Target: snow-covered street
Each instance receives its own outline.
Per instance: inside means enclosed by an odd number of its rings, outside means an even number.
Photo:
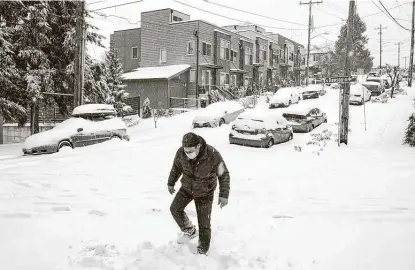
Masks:
[[[212,217],[212,242],[209,257],[193,255],[190,250],[197,244],[179,246],[175,242],[178,229],[169,211],[170,204],[173,198],[167,191],[167,180],[176,150],[180,145],[183,134],[191,130],[191,122],[196,112],[188,112],[169,119],[160,119],[156,130],[152,119],[144,120],[138,125],[130,128],[131,142],[114,141],[50,155],[23,157],[20,145],[0,145],[0,264],[2,269],[20,270],[73,269],[269,269],[379,270],[385,269],[415,270],[415,151],[401,143],[409,115],[414,112],[412,99],[415,95],[414,89],[408,89],[408,95],[399,95],[385,104],[368,102],[366,106],[367,128],[365,132],[363,117],[363,106],[350,106],[351,128],[349,145],[337,147],[338,97],[337,90],[329,89],[327,94],[318,99],[300,102],[318,105],[328,116],[328,123],[320,126],[309,134],[294,134],[294,140],[265,149],[229,145],[228,136],[232,124],[218,128],[193,130],[220,151],[229,169],[231,177],[231,189],[228,206],[222,209],[215,202]],[[329,139],[313,142],[313,134],[324,132]],[[196,223],[196,212],[192,203],[187,212]],[[294,151],[294,146],[301,146],[302,152]]]

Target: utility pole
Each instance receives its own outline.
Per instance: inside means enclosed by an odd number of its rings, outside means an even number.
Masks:
[[[350,0],[349,5],[349,14],[347,24],[347,39],[346,48],[345,71],[345,76],[350,78],[351,74],[351,55],[353,39],[353,31],[355,8],[355,0]],[[342,112],[341,123],[340,144],[343,143],[348,144],[349,119],[349,109],[350,87],[350,83],[345,83],[344,88],[342,100]]]
[[[405,59],[405,70],[407,67],[407,59],[408,57],[406,55],[405,57],[401,57]]]
[[[379,50],[380,56],[380,62],[379,67],[381,70],[382,66],[382,31],[383,29],[387,29],[386,27],[382,27],[382,25],[381,23],[379,28],[375,28],[375,30],[380,30],[379,35],[380,33],[380,52]]]
[[[403,42],[399,42],[394,45],[398,45],[398,68],[400,68],[400,46],[402,43]]]
[[[309,1],[311,2],[305,3],[300,2],[300,5],[309,5],[309,16],[308,33],[308,37],[307,54],[306,73],[306,86],[308,86],[309,71],[309,67],[310,49],[311,34],[312,16],[312,5],[315,4],[323,3],[323,1],[317,1],[313,2],[312,0]]]
[[[409,75],[408,82],[408,86],[411,87],[412,85],[413,67],[413,63],[414,45],[414,34],[415,8],[415,0],[413,0],[412,20],[411,31],[411,46],[410,55],[409,68],[409,72],[408,77]]]
[[[196,109],[199,109],[199,89],[198,85],[199,73],[199,22],[198,24],[198,29],[194,31],[194,35],[196,36],[196,72],[195,76],[196,76],[195,80],[196,84]]]
[[[79,1],[77,4],[77,14],[78,16],[76,22],[76,45],[74,65],[74,107],[79,106],[83,104],[83,98],[84,78],[85,56],[85,42],[86,36],[85,21],[85,1]]]

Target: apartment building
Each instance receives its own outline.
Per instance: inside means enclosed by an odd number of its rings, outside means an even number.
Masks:
[[[203,94],[212,89],[258,85],[266,86],[272,89],[284,79],[294,78],[295,70],[300,75],[304,68],[304,47],[297,43],[278,34],[267,32],[262,28],[255,25],[234,25],[222,27],[202,20],[191,20],[190,15],[168,8],[141,13],[141,28],[131,29],[114,32],[110,37],[110,43],[117,53],[123,64],[127,89],[131,97],[140,96],[141,103],[149,96],[153,108],[164,107],[173,107],[187,98],[194,98],[196,94],[196,84],[198,84],[199,94]]]
[[[334,52],[331,49],[327,48],[320,48],[316,47],[311,50],[310,51],[310,59],[309,63],[310,77],[315,76],[317,76],[322,77],[320,76],[326,77],[330,76],[330,64],[331,66],[330,59],[334,56]]]
[[[131,96],[140,95],[142,103],[146,97],[151,96],[160,100],[152,102],[152,107],[169,107],[176,101],[182,98],[196,97],[196,81],[202,94],[211,89],[219,87],[227,88],[231,86],[239,87],[248,85],[252,83],[254,62],[253,57],[254,42],[246,37],[202,20],[190,20],[190,16],[172,9],[163,9],[141,13],[141,28],[115,32],[111,37],[111,44],[122,61],[125,68],[127,80],[127,90]],[[164,67],[164,71],[169,67],[177,69],[178,64],[184,68],[176,76],[169,73],[170,78],[145,78],[134,74],[157,73],[157,67]],[[175,81],[175,88],[172,92],[169,81]],[[197,58],[199,58],[199,67],[197,70]],[[152,68],[152,72],[147,72],[148,68]],[[152,88],[151,93],[145,89]],[[158,95],[154,94],[155,88]],[[134,59],[138,59],[138,64]],[[187,64],[190,68],[186,69]],[[158,83],[157,87],[153,86]]]
[[[256,25],[231,25],[229,26],[225,26],[224,28],[244,36],[255,41],[254,52],[256,59],[254,66],[254,82],[261,84],[265,83],[270,86],[277,85],[282,79],[291,79],[300,80],[300,76],[304,76],[305,70],[305,50],[304,46],[279,34],[264,31],[265,29]]]

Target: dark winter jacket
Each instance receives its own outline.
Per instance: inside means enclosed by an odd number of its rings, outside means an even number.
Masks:
[[[230,182],[229,172],[219,152],[214,147],[207,145],[205,140],[201,137],[199,137],[202,145],[199,154],[194,160],[190,160],[186,155],[182,147],[179,148],[175,157],[168,181],[168,186],[173,186],[182,174],[181,184],[182,182],[182,188],[190,193],[195,197],[204,197],[211,193],[216,189],[217,183],[217,179],[219,179],[219,197],[225,198],[229,198]]]

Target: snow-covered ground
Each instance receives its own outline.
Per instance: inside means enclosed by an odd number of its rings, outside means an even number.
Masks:
[[[385,269],[415,270],[415,150],[401,144],[408,117],[414,111],[412,99],[415,91],[410,89],[408,96],[399,96],[385,104],[366,103],[367,128],[365,132],[363,117],[363,106],[351,106],[350,145],[337,147],[338,97],[337,90],[328,89],[327,95],[315,100],[306,100],[299,103],[315,104],[328,114],[328,123],[320,126],[310,134],[295,134],[292,141],[265,150],[228,144],[228,135],[231,125],[225,125],[219,128],[194,130],[222,153],[231,175],[231,192],[228,206],[221,210],[215,203],[212,216],[212,246],[208,257],[193,255],[191,251],[196,243],[180,246],[175,243],[178,228],[168,211],[173,198],[167,191],[167,179],[175,152],[180,145],[182,134],[191,130],[191,124],[196,112],[190,112],[167,119],[160,119],[156,130],[151,119],[142,121],[139,125],[130,128],[131,142],[110,142],[46,156],[22,157],[20,144],[0,146],[0,269],[20,270],[77,269],[137,269],[141,270],[208,269],[268,269],[381,270]],[[196,224],[195,209],[192,203],[187,212]],[[323,134],[326,140],[317,140],[318,134]]]

